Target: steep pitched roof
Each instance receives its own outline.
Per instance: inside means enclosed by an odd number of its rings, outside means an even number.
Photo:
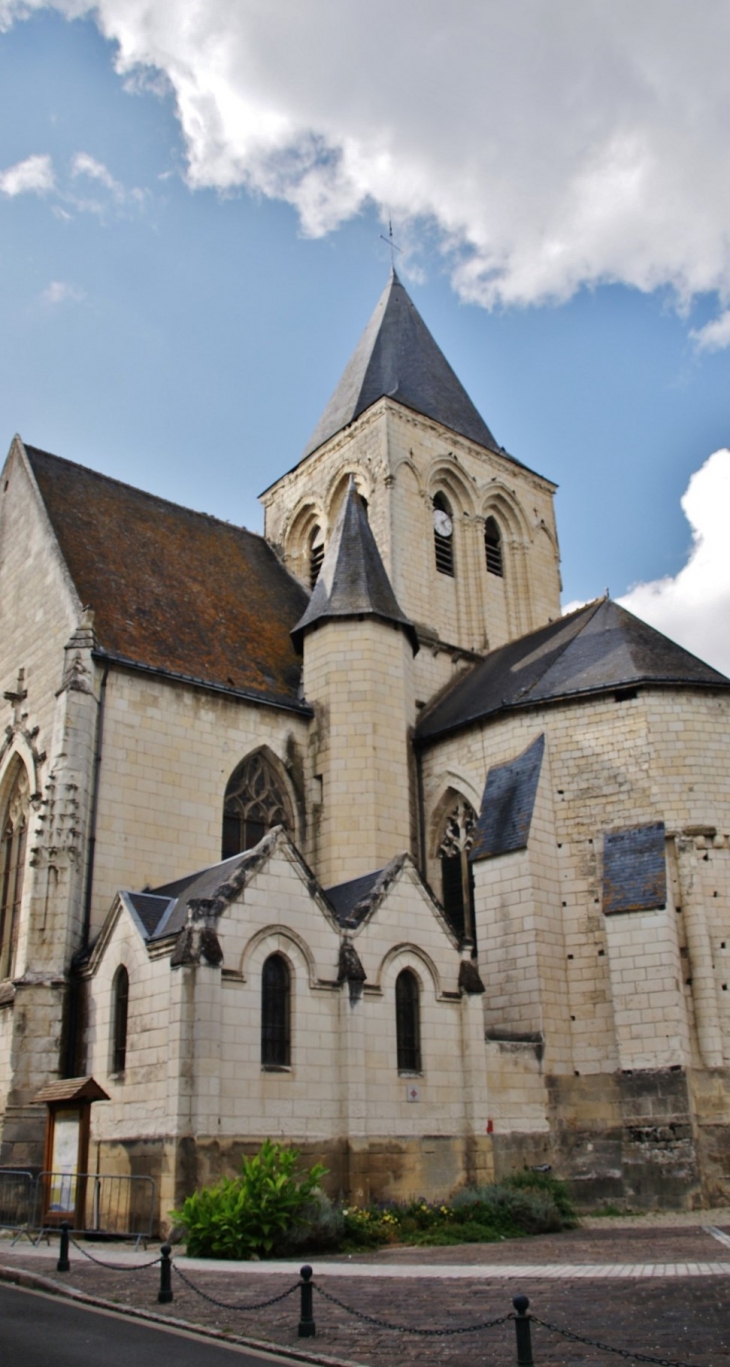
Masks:
[[[415,628],[399,607],[367,518],[366,510],[351,478],[346,496],[337,518],[312,596],[305,612],[291,633],[295,644],[300,650],[304,631],[332,618],[374,617],[400,625],[409,637],[415,653],[419,649]]]
[[[416,737],[422,742],[500,712],[581,695],[648,684],[730,688],[730,680],[615,603],[605,598],[593,603],[530,634],[492,651],[459,680],[419,718]]]
[[[25,449],[58,542],[81,601],[94,609],[96,638],[102,652],[131,662],[288,707],[304,708],[298,699],[300,665],[288,634],[308,603],[307,591],[285,570],[263,538],[244,529],[176,505],[28,445]]]
[[[353,421],[380,398],[386,396],[491,450],[504,454],[429,331],[396,274],[393,270],[387,285],[330,400],[304,453],[308,455]]]

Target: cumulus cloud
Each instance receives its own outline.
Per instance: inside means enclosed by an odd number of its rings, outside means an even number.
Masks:
[[[0,192],[10,197],[28,193],[45,194],[55,188],[55,177],[51,157],[47,154],[32,155],[0,173]]]
[[[69,301],[81,301],[85,296],[84,291],[68,282],[60,281],[52,281],[42,294],[41,298],[44,303],[51,305],[57,305]]]
[[[703,659],[730,675],[730,545],[727,526],[730,503],[730,450],[722,449],[715,452],[691,478],[681,503],[692,530],[691,550],[687,562],[677,575],[634,586],[619,602]]]
[[[157,83],[172,91],[186,144],[190,184],[228,191],[240,187],[292,203],[307,234],[326,234],[373,201],[413,243],[412,225],[436,231],[458,293],[485,306],[563,301],[582,286],[619,281],[646,291],[669,286],[682,308],[698,293],[715,292],[721,310],[730,306],[730,88],[727,81],[730,6],[723,0],[690,7],[685,0],[550,0],[524,0],[512,6],[501,0],[401,0],[314,0],[264,5],[254,0],[49,0],[0,0],[0,24],[46,6],[73,17],[88,13],[116,46],[117,67],[129,83]],[[700,347],[727,345],[727,325],[719,320],[698,336]]]

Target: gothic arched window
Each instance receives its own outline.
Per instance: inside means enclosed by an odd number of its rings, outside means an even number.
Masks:
[[[396,1011],[397,1063],[398,1071],[402,1073],[421,1072],[420,1015],[419,990],[418,978],[411,969],[403,969],[396,978]]]
[[[224,800],[222,858],[226,859],[257,844],[272,826],[282,825],[289,831],[293,827],[289,801],[283,786],[272,765],[263,753],[257,752],[242,762],[234,772],[227,786]]]
[[[122,1073],[125,1069],[126,1059],[128,1024],[129,982],[128,970],[123,965],[118,968],[114,978],[113,989],[112,1073]]]
[[[438,851],[441,866],[442,884],[442,900],[447,917],[459,937],[469,939],[475,944],[475,928],[473,910],[473,876],[468,854],[473,842],[473,834],[476,822],[475,812],[466,799],[460,797],[448,813]]]
[[[262,978],[261,1044],[261,1063],[263,1067],[289,1067],[291,1059],[291,977],[288,964],[281,954],[271,954],[264,963]]]
[[[453,519],[450,506],[443,494],[437,493],[433,499],[433,517],[435,560],[437,571],[453,577],[455,573],[453,541]]]
[[[12,976],[14,969],[20,916],[29,814],[29,784],[27,772],[21,765],[7,802],[2,827],[2,842],[0,848],[0,979]]]
[[[497,523],[494,517],[489,517],[486,522],[484,535],[486,566],[488,573],[503,577],[504,572],[501,534]]]
[[[310,589],[313,590],[317,582],[323,561],[325,552],[324,535],[319,526],[315,526],[309,537],[309,571]]]

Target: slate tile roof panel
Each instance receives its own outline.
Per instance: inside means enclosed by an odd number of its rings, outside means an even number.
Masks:
[[[352,927],[358,926],[365,918],[369,909],[369,899],[384,870],[380,869],[373,872],[325,890],[325,894],[340,924],[348,923]]]
[[[262,536],[176,505],[28,445],[26,451],[62,553],[82,603],[93,607],[98,647],[107,654],[271,702],[309,711],[298,699],[301,667],[288,633],[307,605],[309,595],[284,568]]]
[[[472,862],[523,849],[527,846],[545,746],[545,738],[543,733],[516,759],[490,769],[487,777],[479,815],[476,824],[470,858]]]
[[[415,735],[422,742],[507,710],[644,684],[730,688],[730,680],[609,599],[602,599],[490,652],[465,675],[461,675],[420,717]]]
[[[163,916],[170,906],[170,897],[149,893],[127,892],[121,895],[128,900],[142,925],[147,937],[153,935]]]
[[[606,915],[650,910],[664,907],[667,900],[665,846],[665,827],[663,821],[604,833],[603,856],[603,910]]]

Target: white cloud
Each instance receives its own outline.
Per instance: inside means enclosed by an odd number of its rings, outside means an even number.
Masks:
[[[105,165],[86,153],[80,152],[73,159],[71,173],[74,178],[87,177],[100,183],[108,189],[118,198],[124,198],[124,188],[113,176]]]
[[[0,25],[48,4],[70,17],[88,13],[117,48],[117,67],[128,81],[159,82],[173,91],[186,143],[190,184],[228,190],[241,187],[293,203],[306,233],[323,235],[373,201],[407,239],[422,222],[437,230],[457,291],[486,306],[564,300],[582,286],[613,280],[644,290],[670,286],[682,308],[698,293],[716,293],[721,311],[730,305],[730,88],[727,81],[730,5],[724,0],[691,6],[684,0],[550,0],[454,0],[446,7],[441,0],[311,0],[264,5],[258,0],[0,0]],[[728,344],[727,326],[719,320],[697,336],[700,347]]]
[[[60,281],[53,281],[43,292],[41,296],[42,301],[50,305],[57,305],[69,301],[81,301],[85,296],[84,291],[68,282]]]
[[[716,319],[711,321],[702,328],[692,332],[692,336],[700,350],[719,350],[730,345],[730,308]]]
[[[0,172],[0,191],[11,198],[26,193],[44,194],[54,189],[55,179],[51,157],[46,154],[31,155],[24,160]]]
[[[728,510],[730,506],[730,450],[722,449],[715,452],[691,478],[681,503],[692,530],[692,546],[687,562],[677,575],[634,586],[629,593],[617,601],[723,672],[730,674],[730,541],[728,537]]]

